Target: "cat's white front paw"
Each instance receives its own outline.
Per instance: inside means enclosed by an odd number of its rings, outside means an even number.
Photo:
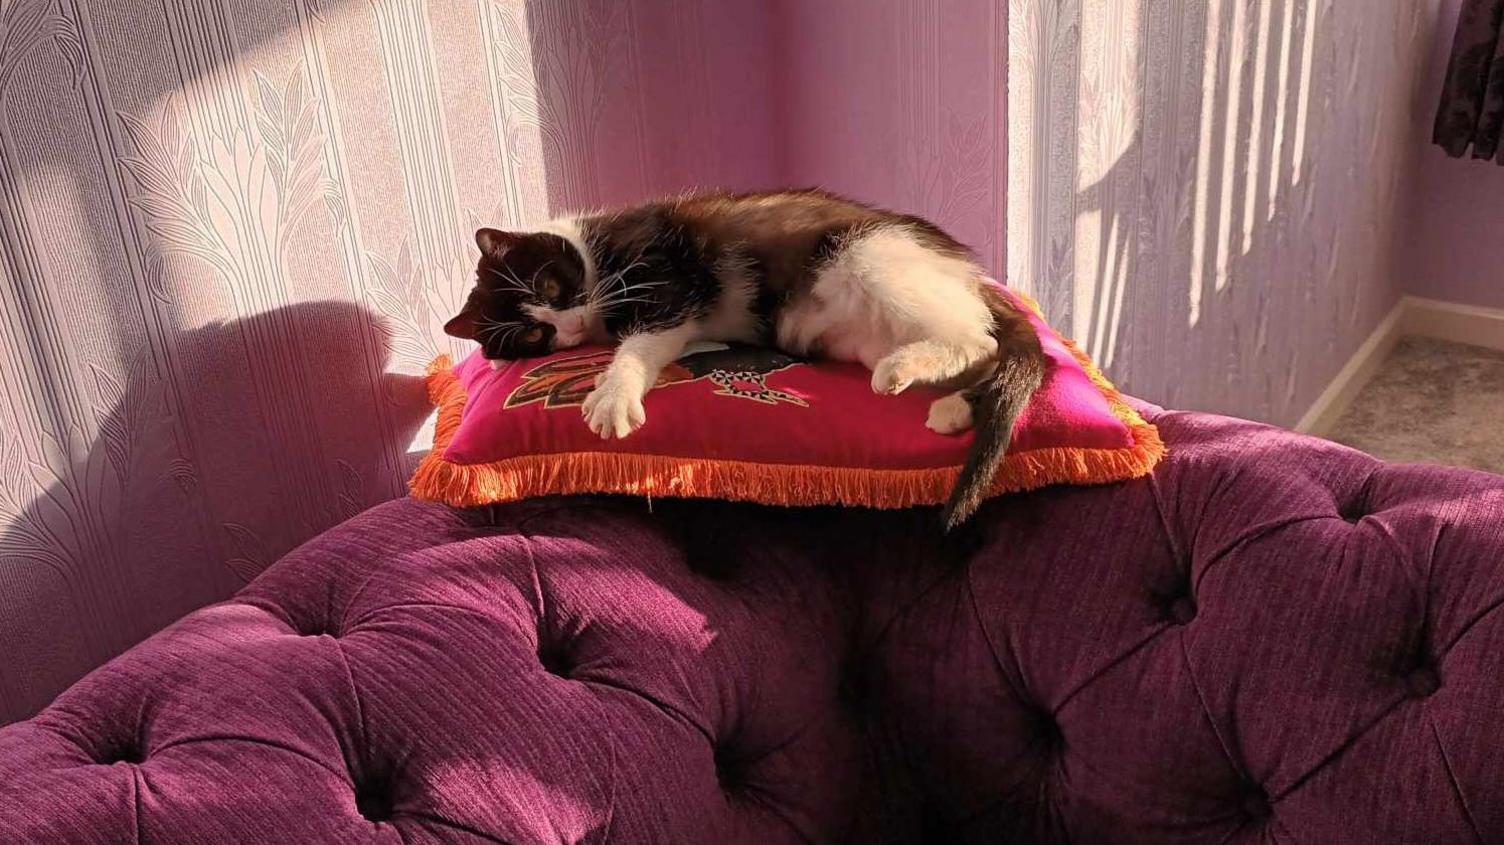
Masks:
[[[640,391],[602,379],[597,387],[585,397],[582,407],[582,413],[591,431],[604,439],[625,437],[645,422],[645,412]]]
[[[971,405],[961,393],[953,393],[936,400],[930,404],[926,427],[939,434],[948,435],[960,433],[972,427],[973,423],[973,413]]]

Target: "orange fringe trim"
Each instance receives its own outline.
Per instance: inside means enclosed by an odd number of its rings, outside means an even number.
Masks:
[[[442,457],[459,428],[468,396],[447,355],[441,355],[428,366],[427,385],[430,399],[439,407],[433,447],[421,461],[409,484],[413,496],[464,508],[546,495],[594,493],[749,501],[784,506],[848,505],[889,509],[945,503],[960,467],[902,470],[780,464],[636,454],[580,452],[520,456],[482,464],[451,463]],[[1167,451],[1155,427],[1140,417],[1086,355],[1068,339],[1064,343],[1108,401],[1114,415],[1128,427],[1134,444],[1116,449],[1057,447],[1007,454],[997,470],[992,489],[994,495],[1060,484],[1103,484],[1146,476]],[[1024,296],[1024,301],[1037,311],[1038,305]]]

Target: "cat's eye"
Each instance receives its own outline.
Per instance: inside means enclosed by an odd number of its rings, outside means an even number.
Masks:
[[[553,300],[557,298],[561,291],[559,283],[553,279],[547,279],[542,283],[541,292],[544,298],[548,300]]]
[[[540,341],[545,333],[541,326],[535,326],[527,331],[523,336],[523,340],[528,343],[536,343]]]

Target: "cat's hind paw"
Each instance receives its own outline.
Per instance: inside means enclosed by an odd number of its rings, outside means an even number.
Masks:
[[[956,392],[940,398],[930,404],[926,427],[939,434],[950,435],[963,432],[973,427],[973,411],[970,403],[962,393]]]

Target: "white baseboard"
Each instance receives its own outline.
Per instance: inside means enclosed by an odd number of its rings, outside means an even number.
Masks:
[[[1403,334],[1425,336],[1504,351],[1504,309],[1464,305],[1416,297],[1405,297],[1401,303],[1405,310]]]
[[[1320,435],[1330,430],[1361,389],[1374,375],[1402,336],[1402,327],[1408,308],[1403,298],[1380,323],[1327,386],[1295,426],[1297,432]]]
[[[1417,297],[1405,296],[1392,310],[1352,356],[1296,425],[1295,431],[1319,435],[1328,432],[1367,382],[1372,378],[1402,336],[1412,335],[1429,337],[1504,351],[1504,309],[1470,306]]]

